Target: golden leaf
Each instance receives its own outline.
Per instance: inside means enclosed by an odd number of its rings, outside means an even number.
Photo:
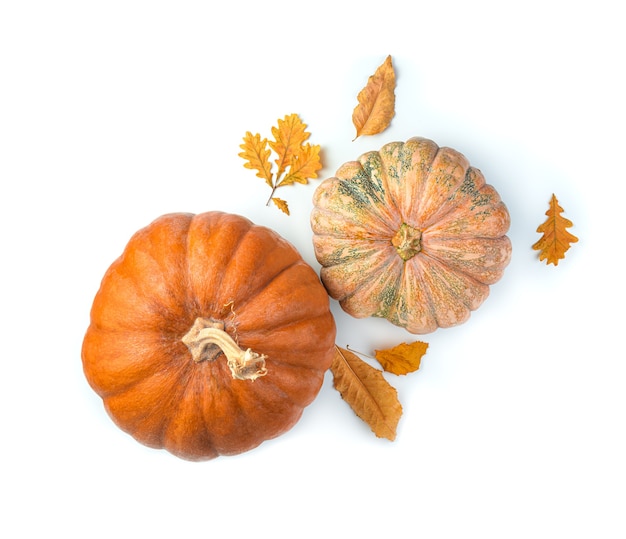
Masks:
[[[278,126],[271,129],[274,140],[268,143],[277,155],[275,162],[278,166],[277,178],[281,176],[291,161],[293,156],[309,137],[311,135],[305,131],[307,125],[302,122],[297,114],[286,115],[283,120],[278,119]]]
[[[380,363],[385,371],[398,375],[402,375],[419,370],[421,359],[426,352],[428,347],[428,343],[417,341],[410,344],[402,343],[389,349],[381,350],[375,350],[375,357]]]
[[[272,197],[271,199],[274,204],[284,213],[288,215],[290,215],[290,214],[287,202],[281,199],[276,197]]]
[[[334,386],[340,393],[342,397],[359,417],[368,424],[377,437],[395,440],[397,425],[402,414],[402,407],[398,399],[396,390],[385,379],[381,371],[372,367],[350,351],[339,347],[335,347],[335,356],[330,368],[334,378]]]
[[[280,182],[280,186],[296,183],[307,184],[309,179],[317,178],[317,171],[322,168],[319,154],[320,150],[320,145],[314,145],[306,144],[306,145],[298,147],[292,156],[289,165],[289,171]]]
[[[238,155],[247,161],[243,166],[250,169],[257,170],[256,176],[265,179],[269,186],[273,187],[273,176],[271,172],[271,165],[269,158],[271,152],[267,147],[267,139],[261,139],[259,134],[253,135],[248,131],[244,138],[244,143],[239,146],[243,151]]]
[[[539,261],[546,259],[547,264],[551,263],[558,266],[559,260],[565,258],[565,252],[570,248],[570,244],[578,241],[578,238],[567,231],[566,228],[573,226],[572,222],[561,215],[564,210],[559,204],[557,199],[553,193],[552,195],[549,208],[545,215],[549,218],[537,228],[537,232],[544,234],[531,248],[540,251]]]
[[[320,157],[320,145],[304,144],[311,134],[306,131],[306,127],[297,114],[290,114],[278,120],[277,126],[270,129],[275,140],[262,139],[259,134],[253,135],[248,131],[240,147],[245,150],[238,155],[246,160],[245,167],[257,171],[257,176],[263,178],[272,190],[267,201],[268,206],[271,200],[280,210],[289,216],[289,211],[286,201],[273,197],[277,188],[298,183],[307,184],[309,179],[317,178],[317,171],[322,168]],[[277,167],[276,173],[272,174],[272,164],[269,159],[273,149],[276,155],[274,162]],[[267,149],[268,142],[271,149]]]
[[[357,97],[359,103],[353,111],[352,120],[356,130],[355,139],[362,135],[373,135],[384,131],[389,125],[395,113],[395,91],[396,79],[390,54],[383,64],[379,66],[373,75],[369,77],[367,84],[360,92]]]

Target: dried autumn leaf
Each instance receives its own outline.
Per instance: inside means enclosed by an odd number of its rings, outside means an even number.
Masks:
[[[257,171],[257,176],[263,178],[271,188],[271,192],[267,202],[268,206],[271,200],[280,210],[289,215],[287,204],[284,200],[273,197],[277,188],[298,183],[307,184],[309,179],[317,179],[317,171],[322,168],[320,156],[320,146],[305,143],[311,134],[306,131],[306,127],[297,114],[290,114],[278,120],[277,125],[271,129],[274,140],[262,139],[259,134],[253,135],[248,131],[240,147],[244,151],[238,154],[247,162],[243,166]],[[273,149],[276,155],[274,163],[277,167],[276,174],[272,172],[272,164],[269,158]],[[268,142],[270,149],[267,148]]]
[[[335,356],[330,368],[334,378],[334,386],[340,393],[342,397],[359,417],[368,424],[377,437],[395,440],[397,425],[402,414],[402,407],[398,399],[396,390],[385,379],[381,371],[372,367],[350,351],[339,347],[335,347]]]
[[[578,238],[567,231],[566,229],[574,225],[571,221],[561,215],[564,210],[559,204],[556,196],[552,194],[548,211],[546,213],[548,219],[537,228],[537,232],[544,234],[531,248],[540,251],[539,259],[540,261],[545,259],[547,264],[551,263],[558,266],[559,260],[564,258],[566,251],[570,248],[570,244],[578,241]]]
[[[360,92],[357,97],[359,103],[353,111],[352,120],[356,130],[356,135],[355,139],[362,135],[372,135],[380,133],[388,127],[395,113],[395,91],[396,79],[390,54],[383,64],[379,66],[373,75],[369,77],[367,84]]]
[[[376,359],[379,361],[385,371],[398,375],[404,375],[419,369],[422,357],[426,353],[428,346],[426,342],[416,341],[410,344],[402,343],[389,349],[381,350],[375,350],[374,354]]]
[[[284,213],[288,215],[290,215],[290,214],[287,202],[281,199],[276,197],[272,197],[272,202]]]
[[[320,146],[307,144],[306,145],[298,147],[291,157],[289,164],[289,172],[280,182],[280,186],[296,183],[300,183],[304,184],[308,183],[308,179],[312,179],[317,178],[317,171],[322,167],[319,155]]]
[[[269,160],[271,152],[267,147],[267,139],[261,139],[259,134],[253,135],[248,131],[244,138],[244,143],[239,146],[243,151],[238,155],[247,161],[243,166],[257,171],[257,176],[266,180],[269,186],[273,188],[273,176],[271,172],[271,164]]]
[[[281,176],[291,161],[293,156],[309,137],[309,133],[305,131],[306,125],[302,122],[297,114],[286,115],[283,120],[278,120],[278,126],[271,129],[274,140],[268,143],[277,155],[275,162],[278,166],[277,176]]]

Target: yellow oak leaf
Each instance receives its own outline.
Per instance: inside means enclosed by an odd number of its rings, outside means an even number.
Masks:
[[[556,195],[552,194],[549,208],[546,213],[548,219],[537,228],[537,232],[543,234],[541,238],[531,247],[539,252],[539,261],[546,259],[546,264],[551,264],[558,265],[559,260],[564,258],[566,251],[570,248],[570,244],[578,241],[578,238],[566,230],[566,229],[574,225],[571,221],[560,214],[565,210],[559,205]]]
[[[281,199],[276,197],[272,197],[272,202],[284,213],[288,215],[290,215],[290,214],[287,202]]]
[[[259,134],[253,135],[248,131],[244,138],[244,142],[240,146],[244,151],[238,154],[246,161],[244,167],[258,171],[257,176],[263,178],[270,187],[271,192],[266,205],[273,201],[280,210],[289,216],[289,211],[286,201],[273,197],[277,188],[298,183],[307,184],[309,179],[317,179],[317,171],[322,168],[320,156],[320,146],[305,143],[311,134],[306,131],[306,127],[297,114],[290,114],[278,120],[277,126],[271,128],[273,140],[262,138]],[[277,155],[272,164],[270,160],[272,150]],[[273,163],[277,168],[276,173],[272,171]]]
[[[247,161],[243,166],[257,171],[257,176],[266,180],[266,182],[271,188],[273,185],[273,175],[271,171],[271,164],[269,160],[271,152],[267,147],[267,139],[261,139],[259,134],[252,135],[252,132],[247,132],[244,138],[244,142],[239,146],[243,151],[238,155]]]
[[[419,370],[421,359],[428,349],[428,344],[420,341],[416,341],[410,344],[402,343],[389,349],[381,350],[375,350],[374,354],[376,359],[379,361],[385,371],[398,375],[402,375]]]
[[[397,426],[402,413],[402,407],[398,399],[396,390],[385,379],[381,371],[372,367],[353,353],[348,350],[336,346],[334,358],[330,368],[334,378],[333,385],[358,416],[367,423],[377,437],[394,440],[396,436]]]
[[[390,54],[386,59],[369,78],[367,84],[360,92],[357,97],[359,103],[353,111],[352,120],[356,130],[355,139],[362,135],[373,135],[384,131],[389,125],[395,114],[395,95],[396,77]]]
[[[298,147],[291,157],[289,165],[289,171],[280,182],[280,186],[296,183],[307,184],[309,179],[317,178],[317,171],[322,168],[319,154],[320,150],[320,145],[314,145],[306,144],[306,145]]]
[[[277,155],[275,162],[278,166],[277,176],[281,176],[291,161],[293,156],[309,137],[311,135],[305,130],[307,126],[301,120],[297,114],[292,114],[284,117],[283,121],[279,119],[277,127],[271,129],[274,140],[268,143]]]

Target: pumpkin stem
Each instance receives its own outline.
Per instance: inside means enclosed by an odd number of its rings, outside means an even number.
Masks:
[[[405,223],[403,223],[398,231],[391,240],[391,242],[396,249],[401,258],[405,261],[410,259],[421,251],[421,231]]]
[[[181,340],[188,347],[194,362],[198,363],[206,360],[213,361],[220,354],[215,352],[215,345],[226,356],[228,365],[234,379],[243,380],[253,380],[267,374],[265,363],[266,356],[255,352],[249,349],[243,351],[224,329],[224,323],[215,320],[198,317],[189,331]]]

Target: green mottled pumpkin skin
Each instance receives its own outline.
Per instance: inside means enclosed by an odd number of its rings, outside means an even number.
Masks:
[[[439,147],[431,140],[415,137],[405,142],[393,142],[341,166],[334,177],[324,180],[315,191],[311,221],[316,258],[321,265],[321,278],[330,296],[337,300],[345,311],[356,318],[382,317],[414,334],[425,334],[442,327],[451,327],[466,321],[488,296],[490,286],[501,278],[511,256],[511,243],[506,234],[511,223],[508,210],[493,187],[487,184],[481,172],[470,165],[462,154],[450,148]]]

